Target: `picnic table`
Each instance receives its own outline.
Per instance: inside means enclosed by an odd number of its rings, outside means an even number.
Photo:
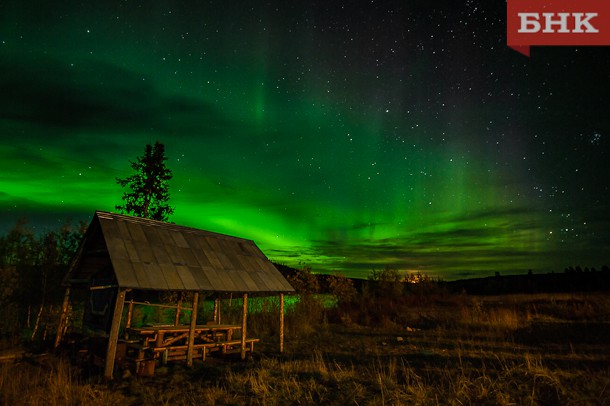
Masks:
[[[188,343],[190,326],[184,325],[151,325],[140,327],[130,327],[125,329],[127,347],[132,350],[132,357],[136,364],[136,373],[150,375],[154,374],[154,365],[157,359],[163,364],[171,361],[187,359]],[[242,325],[224,324],[195,325],[194,332],[193,357],[200,357],[204,362],[209,352],[216,351],[223,353],[238,352],[241,348],[241,339],[233,339],[234,332],[241,331]],[[246,343],[246,351],[252,352],[254,348],[254,343],[260,340],[255,338],[247,338]]]

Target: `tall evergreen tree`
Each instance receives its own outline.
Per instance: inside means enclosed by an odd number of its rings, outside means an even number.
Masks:
[[[135,173],[124,179],[116,178],[117,183],[123,188],[127,188],[122,197],[124,204],[115,206],[117,210],[131,215],[163,221],[168,221],[170,215],[174,213],[174,208],[169,205],[169,182],[172,177],[172,171],[165,166],[166,158],[164,145],[157,141],[153,146],[147,143],[143,156],[137,157],[136,161],[130,161],[131,166]]]

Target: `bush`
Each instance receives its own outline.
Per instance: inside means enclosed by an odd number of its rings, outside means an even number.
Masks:
[[[338,304],[348,303],[352,302],[355,298],[357,293],[352,280],[339,273],[335,273],[328,277],[328,287],[329,293],[335,297]]]

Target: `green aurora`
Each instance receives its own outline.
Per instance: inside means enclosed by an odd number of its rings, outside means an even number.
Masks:
[[[89,220],[95,209],[113,211],[122,193],[114,178],[129,175],[129,161],[142,153],[145,143],[164,142],[174,176],[171,185],[174,223],[254,239],[270,259],[296,267],[309,266],[320,272],[340,271],[361,278],[374,269],[389,267],[407,272],[419,271],[447,279],[489,275],[495,272],[562,271],[567,265],[602,266],[610,253],[609,122],[610,53],[602,48],[534,49],[531,61],[505,47],[503,7],[484,4],[477,13],[462,5],[440,7],[384,2],[348,10],[324,3],[256,5],[186,2],[180,6],[171,2],[49,3],[8,1],[0,14],[0,222],[5,232],[23,215],[40,229],[70,221]]]

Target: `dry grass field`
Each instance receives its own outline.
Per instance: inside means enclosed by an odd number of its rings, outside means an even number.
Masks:
[[[249,360],[212,358],[189,369],[179,364],[157,368],[156,375],[150,378],[135,377],[125,371],[110,383],[63,358],[52,356],[26,357],[0,363],[0,404],[13,405],[310,405],[325,404],[358,405],[610,405],[610,298],[603,293],[585,295],[569,294],[553,295],[549,294],[482,297],[445,295],[421,300],[370,304],[368,313],[363,311],[364,304],[354,304],[316,313],[297,308],[287,318],[286,352],[278,355],[276,336],[263,337],[265,328],[258,326],[263,342]],[[253,324],[265,322],[265,316],[251,318]]]

